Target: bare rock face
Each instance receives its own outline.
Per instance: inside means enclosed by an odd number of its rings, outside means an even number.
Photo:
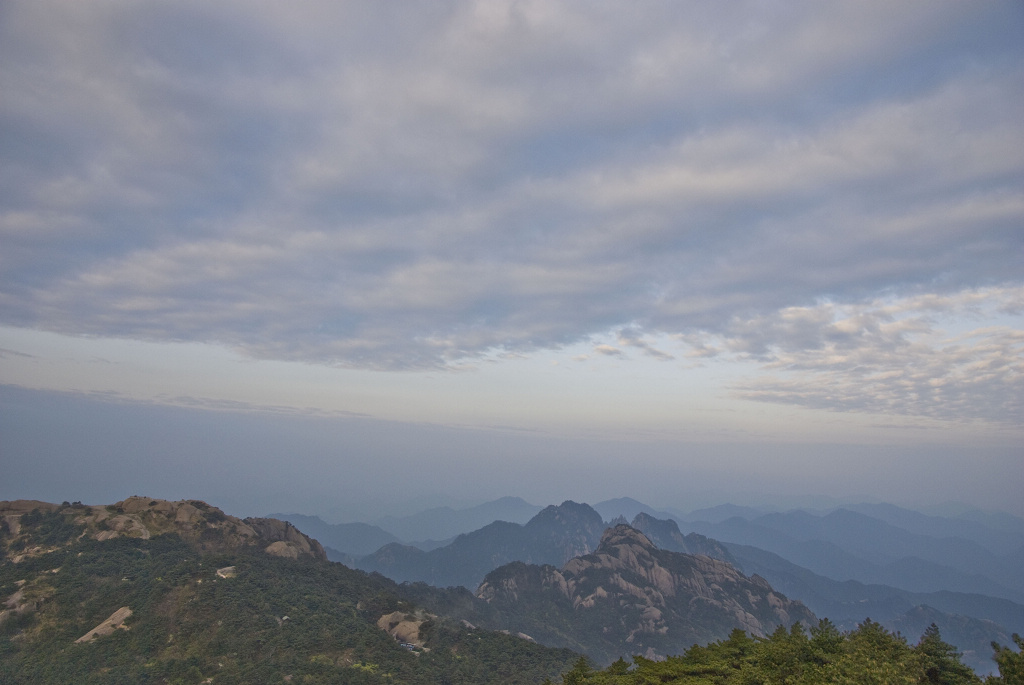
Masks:
[[[383,615],[377,622],[378,627],[384,630],[398,641],[404,643],[422,647],[423,643],[420,634],[420,627],[429,620],[436,617],[424,612],[409,614],[399,611]]]
[[[121,629],[128,630],[125,622],[133,613],[129,607],[122,607],[117,610],[109,617],[84,635],[76,640],[75,643],[80,643],[89,642],[99,637],[111,634],[116,630]]]
[[[84,534],[101,541],[123,536],[144,539],[166,533],[177,534],[204,551],[232,550],[255,545],[272,555],[294,558],[305,556],[326,560],[325,550],[317,541],[303,534],[289,523],[273,519],[256,518],[240,519],[199,500],[172,501],[134,496],[108,506],[62,505],[22,500],[11,502],[0,502],[0,516],[10,535],[15,537],[21,533],[20,519],[23,515],[34,510],[64,513],[85,529]],[[21,556],[46,553],[51,549],[30,550]]]
[[[693,644],[725,638],[736,627],[758,636],[766,636],[779,625],[789,626],[800,621],[812,626],[818,620],[805,606],[774,591],[762,577],[747,577],[728,563],[702,555],[690,555],[658,549],[643,533],[624,524],[606,530],[595,552],[571,559],[562,567],[509,564],[490,573],[476,594],[509,617],[528,617],[508,628],[528,632],[544,642],[581,648],[596,657],[626,652],[664,655],[681,652]],[[574,636],[575,643],[558,639],[558,634]],[[544,621],[530,621],[529,616],[544,616]]]
[[[292,558],[306,555],[326,560],[326,553],[320,543],[302,533],[289,522],[268,518],[248,518],[244,521],[254,530],[261,539],[272,541],[265,549],[268,554]]]

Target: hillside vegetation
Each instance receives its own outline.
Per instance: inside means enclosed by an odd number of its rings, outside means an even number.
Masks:
[[[0,669],[1,683],[452,683],[538,683],[567,669],[577,655],[499,633],[477,630],[426,613],[406,598],[401,587],[381,577],[368,575],[322,559],[323,550],[286,524],[268,519],[238,520],[202,502],[172,502],[135,498],[108,507],[35,503],[0,503]],[[117,614],[121,616],[93,639],[78,640]],[[396,638],[399,627],[416,631],[401,636],[416,641],[403,647]]]

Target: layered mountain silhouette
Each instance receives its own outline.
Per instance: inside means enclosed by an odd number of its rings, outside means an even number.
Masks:
[[[601,515],[588,505],[567,501],[558,506],[552,505],[544,508],[525,524],[497,521],[470,533],[460,535],[449,545],[426,552],[411,546],[392,543],[355,562],[355,567],[368,571],[376,571],[398,582],[419,581],[441,587],[460,585],[472,589],[476,588],[488,572],[511,561],[523,561],[529,563],[561,565],[573,557],[588,553],[595,548],[605,528]]]
[[[751,546],[775,553],[818,574],[841,581],[848,580],[888,585],[915,592],[951,591],[989,595],[1024,602],[1024,576],[1019,572],[1020,552],[1012,547],[999,554],[972,540],[951,536],[938,538],[911,532],[867,515],[843,509],[820,516],[801,511],[767,514],[751,519],[733,517],[718,523],[686,522],[689,529],[725,542]],[[1008,534],[1006,540],[1011,543],[1016,539]]]
[[[393,535],[400,540],[421,547],[420,541],[426,542],[432,547],[438,541],[448,540],[462,534],[476,530],[494,521],[505,521],[515,523],[525,523],[543,508],[516,497],[502,497],[502,498],[464,509],[456,509],[449,507],[435,507],[412,515],[399,517],[385,517],[373,522],[377,526]],[[355,553],[350,550],[339,548],[343,552]]]
[[[326,523],[318,517],[298,514],[288,514],[274,513],[267,517],[287,521],[300,528],[323,544],[330,559],[343,562],[346,557],[360,556],[370,554],[384,545],[400,542],[398,538],[377,526],[359,522],[336,524]]]
[[[818,514],[803,511],[773,512],[727,505],[693,513],[720,520],[716,523],[687,521],[694,516],[658,518],[655,509],[627,497],[598,504],[614,524],[630,523],[661,550],[704,555],[731,563],[748,575],[760,575],[786,596],[802,600],[811,610],[849,630],[869,616],[893,630],[918,624],[922,615],[930,616],[965,654],[965,660],[981,672],[991,669],[990,641],[1005,643],[1009,632],[1024,632],[1024,607],[1008,598],[1015,592],[987,575],[966,573],[953,566],[998,566],[1009,581],[1013,567],[1019,520],[1006,516],[999,518],[1000,530],[986,527],[991,515],[974,520],[927,516],[888,505],[865,505]],[[422,581],[442,586],[461,585],[472,590],[490,570],[511,561],[560,567],[567,557],[532,537],[532,521],[522,526],[497,522],[461,537],[449,545],[426,553],[408,546],[391,545],[356,563],[362,568],[379,571],[400,581]],[[599,512],[584,505],[565,503],[586,513],[590,534],[574,536],[584,542],[578,549],[596,550]],[[548,542],[573,534],[552,524],[559,507],[546,508]],[[967,534],[984,531],[980,543],[954,536],[934,537],[927,534],[945,530]],[[690,530],[715,531],[714,537],[691,531],[684,536],[677,521]],[[563,523],[579,520],[571,516],[561,516]],[[912,551],[935,559],[907,556]],[[899,527],[900,521],[915,530]],[[876,513],[887,521],[864,512]],[[633,512],[632,522],[624,517]]]

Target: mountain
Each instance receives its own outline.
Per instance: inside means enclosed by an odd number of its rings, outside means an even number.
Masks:
[[[641,532],[657,547],[664,550],[694,555],[703,555],[735,565],[735,560],[726,547],[717,541],[696,533],[683,536],[674,520],[670,519],[658,519],[646,513],[637,513],[630,526]]]
[[[1020,594],[1015,599],[1024,599],[1024,581],[1017,565],[1007,565],[1001,556],[1019,543],[1006,536],[998,555],[972,539],[954,536],[948,529],[937,537],[915,533],[873,517],[841,508],[822,516],[816,516],[800,511],[766,515],[755,519],[755,523],[772,528],[801,540],[820,540],[830,542],[859,557],[875,564],[897,566],[904,559],[920,559],[965,575],[988,579]],[[950,575],[949,580],[934,581],[950,589],[949,582],[963,582]],[[964,531],[969,535],[976,531],[969,529]]]
[[[1005,553],[1005,550],[1024,547],[1024,521],[1020,521],[1019,527],[1009,526],[1004,528],[1006,520],[1012,522],[1014,518],[1008,515],[1000,517],[984,517],[979,521],[964,517],[949,517],[928,515],[889,504],[882,503],[847,505],[845,509],[869,516],[914,534],[937,538],[953,537],[968,540],[983,546],[997,555]]]
[[[519,497],[504,497],[496,500],[465,509],[454,509],[450,507],[438,507],[426,510],[413,515],[400,517],[384,517],[374,522],[377,526],[391,533],[399,540],[406,543],[417,541],[444,540],[476,530],[494,521],[505,521],[515,523],[525,523],[540,511],[541,507],[529,503]]]
[[[942,612],[927,605],[919,605],[897,617],[882,624],[887,628],[905,635],[919,635],[924,633],[931,624],[938,627],[944,640],[954,646],[961,655],[961,661],[977,673],[984,675],[995,672],[995,664],[992,658],[992,642],[1003,644],[1013,644],[1011,633],[1004,628],[992,622]]]
[[[943,637],[964,654],[964,662],[981,674],[990,672],[994,666],[990,647],[992,641],[1009,644],[1008,634],[1024,632],[1024,606],[1007,600],[980,595],[949,592],[917,593],[886,585],[861,583],[856,581],[837,581],[814,573],[770,552],[749,546],[726,543],[727,547],[744,573],[761,575],[775,588],[791,597],[798,598],[819,616],[826,616],[841,628],[850,629],[870,617],[891,630],[900,630],[906,635],[920,634],[932,622],[941,629]]]
[[[660,549],[695,554],[703,554],[728,562],[747,573],[763,576],[773,587],[806,604],[817,616],[826,616],[842,627],[852,629],[870,616],[889,629],[908,635],[920,635],[933,622],[940,628],[945,639],[963,652],[963,661],[979,673],[989,673],[993,667],[991,641],[1009,644],[1011,633],[1024,630],[1024,608],[1004,600],[1002,613],[991,612],[994,599],[968,595],[955,607],[945,598],[924,593],[914,593],[887,586],[867,586],[853,581],[841,582],[818,576],[769,552],[752,547],[720,543],[695,533],[682,536],[675,521],[656,519],[642,512],[633,520],[632,527],[642,532]],[[1010,620],[1006,628],[991,617]],[[945,611],[929,606],[928,601],[946,607]],[[1015,618],[1012,609],[1015,605],[1021,610]]]
[[[736,505],[727,503],[711,507],[692,511],[686,514],[679,513],[674,517],[681,521],[702,521],[712,523],[719,523],[735,517],[746,519],[753,519],[768,513],[765,509]]]
[[[560,568],[514,562],[489,572],[476,595],[488,605],[492,627],[503,622],[508,630],[527,634],[548,645],[569,646],[605,664],[626,652],[652,658],[679,653],[691,645],[724,638],[737,627],[762,637],[780,625],[789,626],[798,621],[815,626],[818,620],[808,608],[774,591],[763,578],[745,576],[728,563],[702,556],[695,556],[658,549],[644,534],[628,526],[619,525],[606,531],[594,552],[571,559]]]
[[[1024,582],[1013,563],[1016,558],[1010,549],[1002,558],[969,541],[956,538],[935,539],[911,533],[867,516],[839,509],[821,517],[803,511],[769,514],[750,520],[734,517],[718,523],[692,522],[685,524],[688,529],[724,542],[753,546],[775,553],[796,564],[828,578],[889,585],[915,592],[950,591],[981,594],[1019,601],[1024,600]]]
[[[628,520],[634,519],[638,514],[643,513],[653,517],[671,518],[671,513],[659,511],[648,505],[628,497],[624,497],[602,501],[592,507],[601,514],[605,521],[610,521],[620,516]]]
[[[287,523],[270,519],[238,519],[198,500],[172,502],[135,497],[107,506],[0,501],[0,683],[295,683],[536,684],[567,670],[578,656],[567,650],[550,649],[514,636],[467,627],[447,617],[429,613],[405,596],[401,585],[324,560],[322,547]]]
[[[48,542],[57,542],[68,531],[73,529],[100,542],[120,537],[137,538],[144,540],[163,534],[173,534],[195,545],[203,552],[228,552],[260,547],[269,555],[292,558],[309,557],[326,561],[326,554],[320,543],[302,533],[288,522],[267,518],[239,518],[227,515],[219,509],[199,500],[170,501],[133,496],[115,504],[105,506],[59,505],[42,502],[21,500],[0,503],[0,511],[7,535],[14,538],[15,544],[9,546],[14,564],[57,550]],[[48,514],[57,515],[48,519],[56,529],[42,536],[43,546],[28,547],[18,542],[22,527]]]
[[[298,514],[269,514],[268,517],[288,521],[314,537],[328,549],[328,556],[333,560],[340,561],[340,555],[362,556],[370,553],[387,544],[399,542],[398,538],[379,527],[364,523],[327,524],[318,517]]]
[[[945,591],[920,593],[882,584],[867,584],[856,581],[838,581],[816,574],[773,553],[749,546],[724,543],[744,572],[761,574],[773,585],[790,596],[798,597],[818,614],[832,618],[838,624],[851,625],[869,616],[881,621],[889,620],[919,604],[928,604],[942,611],[994,622],[1014,632],[1024,633],[1024,605],[1007,600],[983,595]]]
[[[355,562],[356,567],[366,571],[377,572],[398,582],[419,581],[443,587],[460,585],[469,588],[476,588],[487,573],[499,566],[515,560],[541,564],[561,564],[573,557],[594,550],[604,529],[602,517],[588,505],[567,501],[557,506],[548,506],[539,512],[524,525],[502,521],[495,521],[477,530],[458,536],[450,545],[425,552],[407,545],[390,544]]]

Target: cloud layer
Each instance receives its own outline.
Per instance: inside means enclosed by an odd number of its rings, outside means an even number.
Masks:
[[[67,333],[158,340],[196,340],[238,347],[257,357],[386,369],[438,368],[491,354],[553,348],[621,331],[616,343],[670,361],[674,353],[648,346],[644,336],[679,335],[691,355],[733,354],[764,362],[769,375],[737,390],[747,398],[843,409],[1012,420],[1022,414],[1020,330],[988,320],[959,333],[929,323],[939,301],[1019,316],[1024,250],[1024,42],[1024,11],[1018,3],[970,4],[957,2],[737,3],[704,7],[667,3],[487,2],[386,5],[375,3],[32,2],[5,6],[0,24],[0,323]]]

